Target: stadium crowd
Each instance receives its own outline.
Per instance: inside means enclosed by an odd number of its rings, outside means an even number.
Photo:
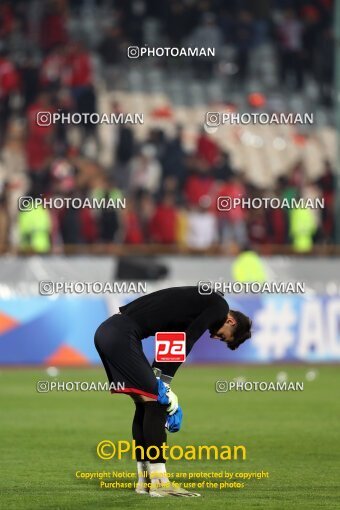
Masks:
[[[330,26],[331,0],[298,1],[278,0],[274,11],[269,11],[269,2],[228,2],[228,8],[222,0],[182,1],[118,1],[107,2],[53,0],[55,1],[0,2],[0,246],[46,252],[67,245],[106,243],[144,244],[153,243],[176,245],[202,250],[218,245],[275,244],[281,245],[293,243],[296,235],[308,236],[303,251],[309,251],[314,242],[330,243],[334,241],[334,180],[331,165],[326,161],[323,177],[313,184],[307,181],[302,163],[295,166],[285,178],[280,179],[275,189],[259,190],[252,187],[241,173],[235,171],[228,155],[203,130],[197,140],[195,149],[189,154],[184,148],[182,127],[178,125],[175,137],[170,137],[160,129],[151,129],[143,142],[137,141],[133,128],[125,125],[118,126],[111,160],[104,169],[99,162],[100,143],[95,125],[85,124],[75,133],[82,141],[73,145],[71,127],[62,124],[41,126],[36,123],[37,112],[96,112],[99,100],[97,82],[102,70],[112,65],[122,70],[126,64],[126,46],[145,44],[145,22],[151,17],[158,20],[166,41],[178,46],[188,44],[221,48],[227,43],[235,47],[238,72],[236,78],[241,82],[247,79],[249,50],[267,38],[276,46],[282,83],[286,81],[298,90],[303,88],[306,74],[314,75],[320,86],[320,100],[328,105],[332,102],[333,38]],[[289,210],[245,209],[237,207],[229,211],[219,211],[216,206],[218,196],[239,197],[320,197],[325,199],[325,209],[296,217]],[[18,197],[30,196],[101,197],[127,197],[127,209],[85,209],[37,210],[32,214],[18,211]],[[73,30],[75,12],[80,19],[85,10],[92,26],[79,23]],[[205,62],[200,72],[203,77],[213,71],[213,62]],[[94,143],[90,155],[83,149],[90,141]],[[97,16],[106,9],[107,17]],[[112,110],[119,111],[119,103]]]

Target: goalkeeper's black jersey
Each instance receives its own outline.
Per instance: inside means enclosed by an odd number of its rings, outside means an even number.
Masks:
[[[121,313],[130,317],[138,324],[142,332],[141,339],[149,337],[160,331],[182,331],[186,332],[186,349],[188,354],[194,344],[208,328],[212,334],[222,326],[229,311],[229,307],[223,297],[215,292],[205,295],[199,294],[197,286],[168,288],[143,296],[120,308]],[[167,375],[173,375],[181,363],[155,363],[154,366],[159,366]]]

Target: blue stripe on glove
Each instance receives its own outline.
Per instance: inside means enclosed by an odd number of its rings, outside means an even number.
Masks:
[[[179,405],[177,410],[174,414],[170,415],[167,415],[167,419],[166,422],[165,427],[170,433],[174,433],[180,430],[182,422],[183,414],[182,410],[180,406]]]
[[[169,405],[170,401],[168,396],[167,394],[168,388],[161,379],[158,379],[158,398],[157,400],[160,404],[165,405]]]

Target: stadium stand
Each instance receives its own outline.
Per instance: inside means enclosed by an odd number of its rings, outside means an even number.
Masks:
[[[216,202],[220,194],[249,197],[286,197],[323,198],[327,206],[317,214],[313,241],[316,246],[334,245],[334,174],[336,138],[333,115],[333,65],[334,39],[331,26],[331,0],[276,1],[274,10],[269,8],[269,2],[224,2],[220,0],[166,2],[149,0],[96,1],[95,0],[1,1],[0,19],[0,242],[2,251],[68,252],[68,246],[87,248],[96,245],[154,245],[179,249],[208,250],[222,248],[230,252],[236,247],[249,242],[283,252],[292,244],[290,211],[247,210],[241,213],[217,211]],[[123,196],[127,198],[127,208],[109,212],[71,209],[51,210],[24,221],[25,212],[18,211],[18,197],[64,197]],[[235,124],[207,130],[205,119],[208,111],[233,114],[252,113],[314,113],[313,125]],[[129,124],[36,125],[36,114],[40,112],[144,114],[144,123]],[[129,46],[216,47],[216,58],[126,58]],[[46,241],[40,244],[32,241],[40,222]],[[194,233],[196,227],[202,233],[200,242]]]

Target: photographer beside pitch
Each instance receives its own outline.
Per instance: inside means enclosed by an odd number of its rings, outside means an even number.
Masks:
[[[211,338],[225,342],[230,349],[235,350],[245,341],[251,337],[251,320],[240,312],[231,310],[221,294],[214,292],[210,294],[200,294],[197,286],[187,286],[164,289],[141,297],[119,308],[120,312],[112,316],[101,324],[95,334],[95,344],[111,384],[124,383],[124,389],[111,392],[128,394],[133,398],[136,408],[132,426],[132,434],[137,446],[142,446],[145,452],[149,446],[156,446],[161,449],[162,444],[166,442],[166,427],[171,433],[179,430],[182,414],[177,397],[169,387],[172,379],[181,364],[180,362],[154,362],[151,367],[144,354],[141,340],[153,336],[158,332],[186,332],[186,354],[189,354],[193,346],[206,330],[210,331]],[[165,459],[161,457],[154,460],[143,460],[137,449],[137,470],[139,475],[136,492],[156,497],[171,496],[199,496],[199,494],[190,492],[170,484],[166,473]],[[150,479],[151,484],[148,492],[147,485]],[[147,472],[149,480],[142,475]]]

